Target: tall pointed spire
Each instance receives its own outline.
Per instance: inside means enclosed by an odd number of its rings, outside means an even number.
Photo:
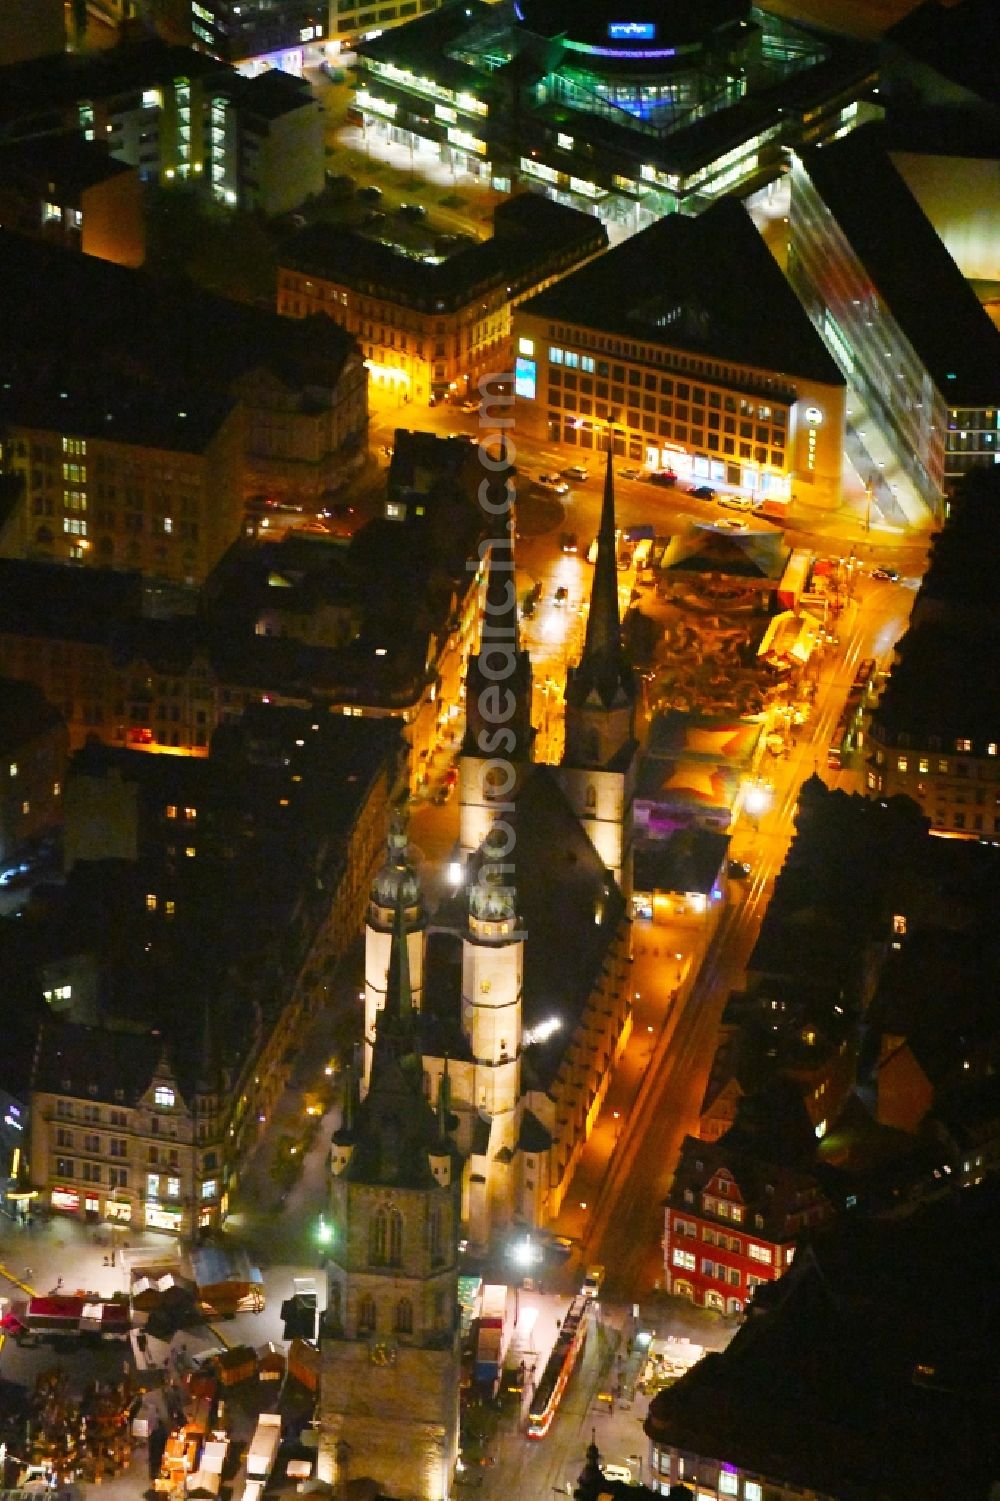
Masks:
[[[397,899],[395,910],[388,971],[385,1011],[386,1015],[408,1026],[412,1018],[413,1007],[404,901]]]
[[[532,682],[530,660],[520,641],[514,546],[515,522],[513,505],[509,503],[512,471],[504,467],[507,449],[503,439],[496,472],[488,479],[488,507],[495,529],[490,541],[479,653],[470,657],[467,674],[465,755],[488,757],[500,752],[514,759],[529,759],[533,734],[531,719]]]
[[[580,705],[588,701],[601,704],[606,708],[630,702],[636,697],[632,671],[623,653],[618,594],[613,466],[614,460],[613,443],[609,440],[598,544],[584,648],[579,665],[568,674],[567,701]]]

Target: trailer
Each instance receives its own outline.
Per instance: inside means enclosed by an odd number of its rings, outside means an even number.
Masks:
[[[72,1295],[55,1295],[44,1297],[31,1297],[24,1303],[12,1304],[0,1325],[22,1345],[32,1344],[40,1340],[49,1341],[82,1337],[127,1340],[133,1327],[128,1298],[102,1299],[98,1293],[81,1292]]]
[[[281,1440],[281,1418],[279,1414],[260,1414],[257,1426],[246,1455],[246,1469],[248,1479],[265,1480],[271,1473]]]

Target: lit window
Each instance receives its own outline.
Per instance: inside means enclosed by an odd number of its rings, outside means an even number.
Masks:
[[[12,780],[17,777],[19,773],[18,763],[12,761],[9,766],[9,775]]]
[[[906,772],[908,769],[908,758],[904,756],[899,756],[897,764],[899,772]]]
[[[987,756],[996,756],[997,752],[997,742],[989,742],[987,746]]]
[[[563,365],[564,353],[562,349],[558,347],[550,347],[548,353],[549,363],[557,365]]]
[[[185,856],[190,858],[194,858],[196,854],[195,847],[191,846],[185,846]]]
[[[203,1199],[210,1199],[216,1197],[218,1189],[217,1179],[210,1179],[203,1182],[201,1190],[201,1195]]]
[[[159,1187],[160,1179],[158,1174],[147,1174],[147,1198],[156,1199],[159,1194]]]
[[[61,794],[61,782],[57,780],[53,784],[52,793],[53,797],[59,797]]]
[[[749,1256],[753,1259],[759,1262],[770,1264],[772,1260],[772,1256],[770,1248],[757,1244],[753,1242],[749,1242],[748,1246]]]
[[[168,1197],[175,1198],[179,1197],[181,1188],[180,1179],[175,1177],[168,1177],[167,1182],[167,1193]]]
[[[972,748],[972,744],[971,740],[964,738],[957,738],[955,744],[957,752],[970,752]]]
[[[172,1107],[175,1102],[175,1093],[173,1089],[167,1086],[159,1085],[154,1089],[154,1103],[159,1107]]]
[[[166,805],[165,814],[168,819],[176,819],[177,815],[177,805]]]
[[[164,913],[167,918],[173,918],[175,914],[175,903],[172,899],[165,900],[164,909]]]
[[[30,813],[30,800],[24,800],[21,805],[21,813],[25,816]]]
[[[43,223],[56,222],[61,222],[62,218],[62,210],[60,206],[46,201],[43,205]]]
[[[156,893],[146,893],[146,909],[149,911],[156,911],[158,904]]]
[[[748,1480],[744,1482],[744,1501],[762,1501],[762,1486],[757,1482]]]
[[[739,1223],[743,1221],[743,1210],[740,1206],[734,1205],[731,1208],[731,1216],[734,1222]]]
[[[142,98],[142,109],[160,108],[161,104],[161,94],[159,88],[151,88],[143,91]]]
[[[518,341],[518,353],[525,356],[530,357],[534,357],[534,340],[526,337],[520,337]]]
[[[718,1489],[720,1496],[737,1496],[739,1483],[737,1474],[724,1470],[720,1471]]]
[[[184,809],[184,818],[188,821],[195,821],[197,817],[197,808],[186,806]]]
[[[929,760],[926,758],[920,758],[918,765],[920,773],[927,773],[929,770]]]
[[[173,530],[173,522],[171,517],[164,517],[162,523],[163,532],[167,535],[172,534]]]
[[[907,930],[907,920],[905,915],[896,913],[893,917],[893,933],[897,935],[905,935]]]

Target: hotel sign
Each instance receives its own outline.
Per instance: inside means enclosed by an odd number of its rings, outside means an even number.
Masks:
[[[656,36],[656,24],[651,22],[624,21],[608,23],[608,39],[621,41],[634,40],[653,41]]]

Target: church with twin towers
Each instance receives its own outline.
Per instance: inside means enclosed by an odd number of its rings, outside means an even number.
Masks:
[[[451,896],[429,912],[401,820],[389,832],[387,857],[372,886],[365,935],[364,1043],[358,1090],[363,1101],[371,1085],[379,1027],[391,981],[393,945],[404,944],[423,1098],[432,1110],[445,1103],[456,1151],[458,1215],[471,1246],[484,1246],[500,1233],[542,1228],[556,1217],[632,1026],[628,977],[630,829],[637,752],[635,679],[623,648],[619,605],[612,458],[609,452],[584,647],[565,684],[565,750],[558,766],[535,761],[530,658],[520,641],[512,533],[506,532],[490,547],[478,650],[470,657],[466,686],[466,730],[459,763],[461,878]]]

